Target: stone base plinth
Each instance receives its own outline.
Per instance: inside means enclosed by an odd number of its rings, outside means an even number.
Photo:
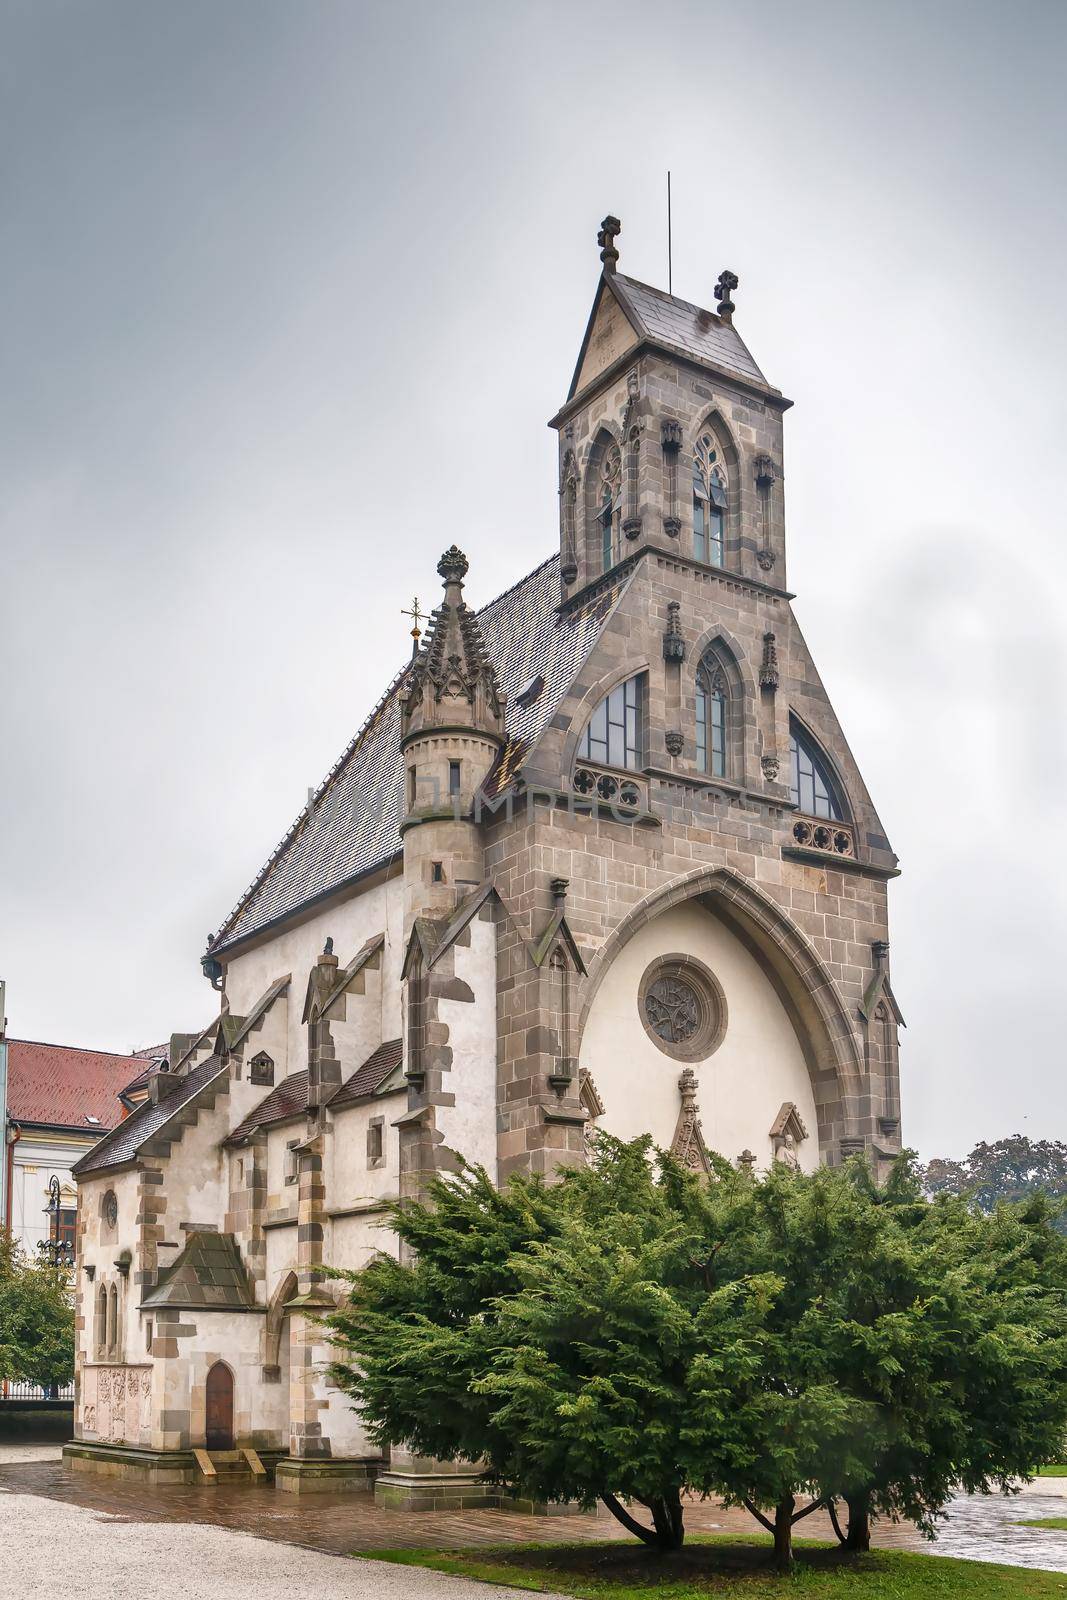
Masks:
[[[70,1441],[63,1447],[63,1461],[71,1470],[120,1478],[161,1487],[186,1485],[201,1481],[200,1469],[191,1451],[161,1451],[84,1441]]]
[[[278,1462],[274,1474],[275,1487],[282,1492],[300,1494],[350,1491],[370,1493],[373,1489],[380,1459],[375,1457],[334,1458],[295,1458],[287,1456]]]
[[[205,1478],[192,1450],[160,1451],[125,1445],[73,1439],[63,1446],[63,1460],[71,1470],[121,1478],[160,1487],[213,1484],[218,1480]],[[243,1465],[239,1452],[215,1453],[215,1464],[227,1485],[240,1484],[254,1485],[258,1481],[249,1469],[239,1470]],[[258,1448],[257,1453],[269,1479],[286,1452],[279,1449]]]
[[[498,1508],[505,1496],[500,1486],[485,1482],[477,1472],[425,1473],[385,1470],[378,1475],[374,1488],[375,1499],[390,1508],[417,1511],[452,1510],[470,1508]]]

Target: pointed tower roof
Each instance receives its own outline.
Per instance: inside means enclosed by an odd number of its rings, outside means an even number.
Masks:
[[[463,580],[469,568],[465,554],[454,544],[441,558],[436,569],[444,581],[444,598],[432,615],[424,644],[414,659],[402,691],[402,742],[436,727],[468,727],[504,743],[506,735],[504,718],[505,702],[494,665],[489,658],[477,617],[463,600]]]
[[[649,345],[722,374],[781,402],[784,407],[790,404],[766,378],[733,325],[734,304],[729,296],[739,281],[733,272],[722,272],[714,291],[720,310],[711,311],[617,272],[616,236],[622,229],[617,217],[606,218],[598,238],[603,268],[564,409],[618,362],[633,356]]]

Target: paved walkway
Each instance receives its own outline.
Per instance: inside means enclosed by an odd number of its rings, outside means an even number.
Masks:
[[[295,1497],[277,1492],[272,1486],[193,1486],[160,1490],[70,1471],[55,1459],[0,1465],[0,1511],[13,1495],[25,1508],[28,1497],[54,1510],[34,1512],[47,1517],[62,1507],[89,1515],[95,1527],[141,1526],[149,1524],[216,1530],[333,1555],[414,1546],[449,1549],[533,1542],[570,1543],[630,1538],[611,1515],[535,1517],[501,1511],[459,1511],[452,1513],[410,1513],[382,1508],[370,1495],[355,1493]],[[925,1542],[910,1525],[876,1525],[877,1545],[1067,1572],[1067,1532],[1019,1527],[1020,1520],[1065,1515],[1063,1493],[1042,1493],[1041,1480],[1022,1496],[957,1497],[935,1545]],[[690,1532],[755,1531],[755,1524],[745,1511],[727,1510],[711,1501],[688,1505],[685,1519]],[[833,1539],[828,1519],[818,1512],[798,1526],[798,1536]],[[150,1541],[151,1548],[170,1549],[170,1533],[159,1527]],[[480,1587],[475,1593],[485,1600],[487,1591]]]
[[[1,1600],[23,1600],[29,1592],[56,1600],[83,1600],[87,1594],[100,1593],[117,1600],[215,1600],[291,1600],[294,1594],[313,1594],[316,1600],[515,1600],[516,1591],[415,1568],[404,1568],[372,1560],[340,1561],[334,1556],[195,1521],[155,1519],[150,1538],[145,1538],[144,1517],[112,1515],[29,1490],[29,1475],[39,1469],[29,1466],[7,1466],[0,1496],[0,1592]]]

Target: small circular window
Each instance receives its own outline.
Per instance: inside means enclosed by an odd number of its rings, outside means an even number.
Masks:
[[[102,1204],[102,1218],[107,1228],[113,1229],[117,1226],[118,1216],[118,1207],[117,1198],[113,1190],[108,1190],[105,1195]]]
[[[644,973],[639,992],[639,1011],[644,1028],[658,1048],[674,1059],[688,1062],[706,1059],[719,1047],[725,1034],[727,1019],[726,999],[720,984],[708,968],[690,955],[674,954],[657,958]]]

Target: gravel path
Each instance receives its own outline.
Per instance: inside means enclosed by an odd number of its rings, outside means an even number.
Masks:
[[[0,1596],[5,1600],[23,1600],[30,1593],[54,1600],[82,1600],[94,1591],[115,1600],[226,1600],[291,1600],[294,1594],[314,1594],[317,1600],[515,1600],[517,1591],[414,1568],[338,1557],[199,1524],[130,1522],[17,1491],[0,1495]]]

